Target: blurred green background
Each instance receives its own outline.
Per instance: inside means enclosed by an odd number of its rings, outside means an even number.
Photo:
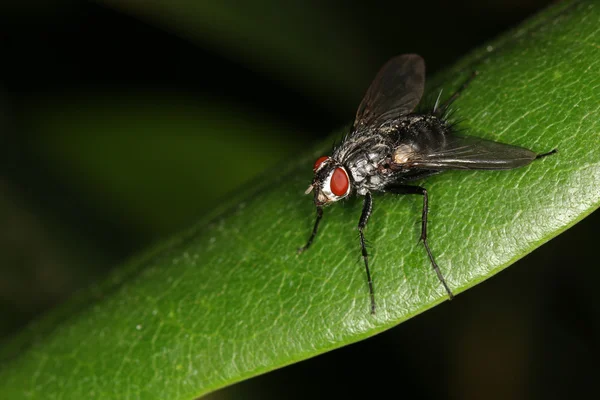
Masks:
[[[188,226],[266,169],[274,169],[352,119],[359,101],[379,66],[395,54],[415,52],[425,56],[429,75],[445,67],[471,49],[482,44],[546,6],[549,1],[486,1],[359,2],[280,1],[226,2],[109,0],[96,2],[65,0],[14,1],[0,4],[0,288],[0,337],[8,337],[36,316],[68,298],[76,290],[99,280],[115,265],[154,242]],[[434,398],[512,399],[581,397],[596,387],[600,312],[593,301],[598,276],[594,242],[597,213],[493,279],[424,314],[373,338],[214,393],[214,398],[324,398],[353,395]]]

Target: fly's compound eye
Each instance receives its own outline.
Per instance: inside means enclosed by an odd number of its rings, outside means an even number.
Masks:
[[[323,156],[319,158],[318,158],[315,163],[313,169],[314,173],[315,172],[320,168],[324,161],[328,160],[330,158],[327,156]]]
[[[331,192],[335,195],[339,197],[345,196],[349,188],[349,180],[348,176],[346,172],[343,168],[336,168],[333,173],[331,179],[330,184]]]
[[[349,178],[346,172],[343,168],[336,168],[333,172],[329,183],[330,189],[333,194],[338,197],[342,197],[346,195],[349,190]]]
[[[347,171],[342,167],[337,167],[330,172],[322,184],[318,200],[323,204],[337,201],[349,194],[350,190],[350,181]]]

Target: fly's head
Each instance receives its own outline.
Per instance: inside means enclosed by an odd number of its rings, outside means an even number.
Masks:
[[[312,183],[305,192],[306,195],[315,190],[314,201],[316,206],[321,207],[337,201],[348,196],[351,191],[351,182],[347,171],[340,163],[330,157],[325,156],[318,158],[314,165],[314,177]]]

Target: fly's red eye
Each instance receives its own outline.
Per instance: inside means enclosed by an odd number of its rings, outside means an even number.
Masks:
[[[313,169],[316,173],[317,169],[321,166],[321,164],[329,158],[328,156],[323,156],[319,158],[318,158],[315,163]]]
[[[343,196],[347,193],[349,186],[349,179],[347,174],[344,169],[340,168],[336,168],[333,173],[330,182],[330,189],[333,194],[337,196]]]

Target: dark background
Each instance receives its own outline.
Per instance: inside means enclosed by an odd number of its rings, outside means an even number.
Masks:
[[[159,239],[190,225],[227,195],[265,169],[274,167],[351,120],[363,93],[379,66],[394,54],[414,52],[424,55],[430,75],[544,7],[549,1],[477,1],[369,2],[294,2],[293,6],[267,1],[241,6],[195,7],[192,1],[176,0],[183,12],[163,19],[140,3],[132,9],[126,1],[91,2],[38,0],[24,4],[8,1],[0,5],[0,312],[0,336],[10,336],[31,319],[64,300],[76,290],[102,278],[112,266]],[[337,396],[512,399],[581,397],[595,388],[598,355],[598,309],[591,298],[596,290],[593,228],[599,216],[594,215],[486,283],[379,336],[222,390],[212,396],[238,398],[323,398]],[[221,161],[244,157],[244,168]],[[220,24],[212,22],[230,18],[233,22]]]

